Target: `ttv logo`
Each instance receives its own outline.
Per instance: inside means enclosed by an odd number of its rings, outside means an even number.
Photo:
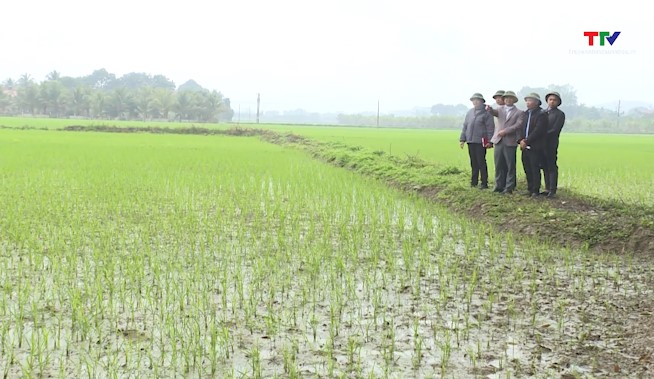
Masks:
[[[588,42],[589,46],[594,46],[594,37],[599,37],[600,46],[605,46],[605,40],[609,42],[610,45],[614,45],[613,44],[620,34],[621,32],[618,31],[613,33],[612,35],[608,32],[589,32],[584,32],[584,36],[588,37]]]

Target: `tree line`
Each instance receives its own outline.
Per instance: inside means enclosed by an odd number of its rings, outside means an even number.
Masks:
[[[460,130],[463,120],[463,116],[432,116],[412,117],[388,115],[380,115],[379,119],[374,115],[350,114],[338,114],[338,124],[341,125],[367,127],[375,127],[402,128]],[[607,118],[591,120],[577,117],[575,118],[566,119],[564,131],[569,132],[617,133],[632,134],[650,134],[654,133],[654,117],[641,117],[630,116],[619,119],[615,118],[611,119]]]
[[[548,93],[554,91],[560,93],[563,100],[562,107],[565,111],[567,118],[580,118],[588,120],[597,120],[618,117],[618,109],[608,109],[588,106],[584,104],[579,104],[576,91],[570,84],[562,85],[558,85],[552,84],[547,87],[537,87],[523,86],[517,93],[519,100],[518,107],[520,107],[520,102],[523,102],[524,97],[530,93],[539,93],[542,97],[543,107],[546,107],[544,96]],[[431,106],[431,114],[439,116],[464,116],[470,106],[462,104],[453,105],[440,103]],[[641,116],[648,113],[646,109],[640,109],[636,108],[631,113],[625,116]],[[489,104],[495,104],[494,100],[490,96],[485,100]],[[619,115],[625,115],[623,111]]]
[[[546,107],[544,95],[552,91],[560,92],[563,101],[561,108],[566,114],[566,122],[564,129],[571,132],[637,133],[654,133],[654,111],[650,108],[638,107],[631,109],[628,113],[624,111],[587,106],[579,103],[575,89],[569,85],[556,85],[552,84],[546,88],[525,86],[517,92],[518,98],[522,101],[527,94],[534,92],[542,95],[543,107]],[[470,107],[469,103],[456,105],[439,103],[431,107],[431,116],[415,117],[400,117],[393,115],[380,115],[378,119],[376,115],[366,114],[338,114],[338,122],[343,125],[360,126],[401,127],[439,129],[460,129],[463,118]],[[491,105],[496,104],[490,96],[485,101]]]
[[[229,98],[225,98],[220,92],[207,90],[191,79],[177,88],[174,82],[162,75],[151,75],[144,73],[129,73],[119,78],[103,69],[99,69],[87,76],[79,77],[62,76],[57,70],[49,73],[44,81],[38,83],[28,74],[24,74],[16,80],[6,79],[0,86],[0,114],[9,115],[21,115],[122,120],[170,120],[208,122],[229,121],[234,117]]]

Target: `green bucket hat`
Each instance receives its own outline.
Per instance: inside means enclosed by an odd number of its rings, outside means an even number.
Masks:
[[[502,96],[503,98],[510,97],[514,98],[514,102],[518,102],[519,100],[515,92],[511,91],[506,91]]]
[[[547,102],[549,97],[552,96],[556,96],[558,99],[558,105],[560,106],[562,102],[562,100],[560,94],[557,92],[553,91],[549,93],[545,96],[546,103]]]
[[[505,92],[504,90],[499,90],[491,97],[494,99],[499,96],[501,97],[504,96]]]
[[[485,100],[482,94],[480,93],[475,93],[471,96],[470,101],[472,101],[474,99],[479,99],[483,101],[481,102],[485,102]]]
[[[538,100],[538,102],[542,104],[542,102],[539,95],[537,93],[531,92],[533,93],[529,93],[527,96],[526,95],[524,99],[525,101],[529,98],[532,98]]]

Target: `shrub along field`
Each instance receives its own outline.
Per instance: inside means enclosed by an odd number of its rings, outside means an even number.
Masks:
[[[267,143],[257,138],[216,135],[125,134],[2,129],[0,135],[0,374],[4,377],[353,377],[357,378],[494,377],[606,377],[643,375],[653,368],[651,342],[654,279],[650,257],[594,253],[548,245],[455,215],[431,201],[387,187],[381,182],[315,160],[300,149]]]

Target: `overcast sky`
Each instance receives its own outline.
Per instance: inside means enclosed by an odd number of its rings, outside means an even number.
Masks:
[[[523,2],[467,0],[448,3],[431,0],[273,0],[186,0],[182,1],[150,0],[24,0],[3,2],[0,24],[0,81],[28,73],[39,83],[53,69],[65,76],[84,76],[101,67],[118,76],[131,72],[162,74],[179,85],[191,78],[208,89],[216,89],[232,99],[232,107],[256,107],[256,93],[261,93],[262,110],[295,110],[349,112],[376,110],[378,99],[383,110],[397,110],[443,103],[468,105],[471,93],[480,91],[489,99],[497,89],[519,90],[523,86],[544,87],[550,84],[570,84],[576,89],[579,101],[593,106],[621,99],[654,103],[654,32],[649,3],[640,1],[561,1]],[[589,46],[583,31],[622,32],[613,45]],[[588,52],[618,51],[622,54],[581,54]]]

